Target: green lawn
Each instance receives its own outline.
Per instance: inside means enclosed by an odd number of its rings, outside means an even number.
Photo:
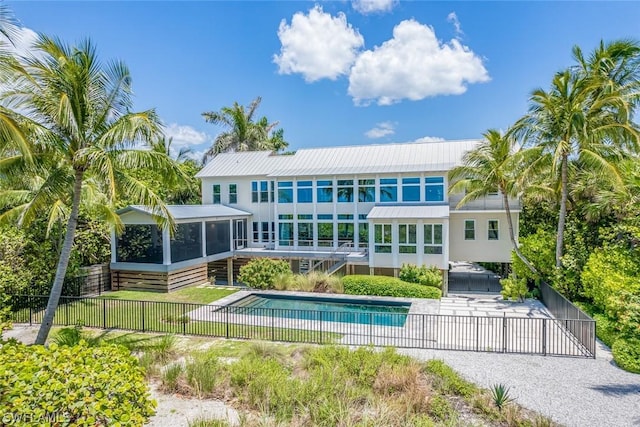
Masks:
[[[127,300],[172,302],[179,302],[203,304],[207,304],[237,292],[236,290],[226,289],[218,289],[210,287],[191,287],[168,293],[164,293],[137,291],[129,291],[125,290],[110,292],[103,294],[100,298]]]

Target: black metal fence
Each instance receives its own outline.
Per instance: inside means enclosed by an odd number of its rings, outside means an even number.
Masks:
[[[64,280],[62,295],[69,296],[77,296],[100,295],[105,291],[110,291],[110,275],[108,274],[92,274],[68,278]]]
[[[312,343],[332,343],[350,345],[392,346],[412,348],[517,353],[582,357],[595,357],[595,322],[591,320],[570,320],[568,327],[548,318],[510,317],[489,317],[365,312],[356,313],[205,305],[200,304],[126,300],[63,296],[54,320],[55,325],[78,325],[107,329],[119,329],[146,332],[171,333],[232,338]],[[41,323],[48,296],[24,296],[14,295],[11,302],[14,308],[13,319],[14,323]],[[576,331],[581,338],[577,338],[571,331]]]
[[[539,286],[542,301],[549,311],[555,318],[558,325],[568,330],[570,334],[574,336],[578,342],[582,345],[591,353],[595,355],[596,348],[595,337],[595,321],[548,284],[542,281]],[[589,328],[584,328],[585,322],[593,322],[593,331]]]

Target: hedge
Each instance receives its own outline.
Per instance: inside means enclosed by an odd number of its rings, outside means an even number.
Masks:
[[[5,343],[0,346],[0,419],[9,424],[21,426],[36,425],[111,426],[144,425],[154,412],[155,402],[150,398],[142,369],[138,365],[137,360],[123,347],[112,345],[89,347],[84,341],[76,346],[28,346],[18,343]]]
[[[383,276],[353,275],[343,277],[344,290],[345,294],[360,295],[417,298],[439,299],[442,291],[434,287],[423,286],[418,284],[408,283],[396,278]]]
[[[612,352],[614,360],[619,367],[627,371],[640,374],[640,339],[634,338],[625,339],[623,338],[618,338],[614,343],[612,347]]]

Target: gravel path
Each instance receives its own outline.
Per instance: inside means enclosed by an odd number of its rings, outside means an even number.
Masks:
[[[504,354],[404,349],[398,351],[422,360],[433,359],[441,359],[467,379],[481,386],[488,388],[497,383],[502,383],[510,387],[510,392],[519,404],[548,416],[555,421],[568,427],[603,426],[619,427],[640,426],[640,375],[625,372],[614,365],[609,350],[601,345],[597,350],[597,359],[582,359],[558,357]]]

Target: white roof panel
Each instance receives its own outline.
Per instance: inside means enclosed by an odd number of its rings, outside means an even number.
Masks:
[[[424,205],[394,205],[390,206],[377,206],[373,207],[367,216],[367,219],[404,219],[449,218],[449,206],[447,205],[428,206]]]
[[[210,204],[208,205],[167,205],[167,209],[176,220],[202,218],[228,217],[241,216],[250,216],[251,214],[245,211],[218,204]],[[117,211],[118,214],[121,215],[131,211],[138,211],[150,215],[154,215],[151,209],[142,205],[131,205]]]
[[[447,171],[460,163],[463,155],[478,144],[479,140],[422,142],[301,149],[292,155],[274,155],[268,152],[220,153],[195,176],[202,178],[207,177],[265,175],[275,177],[337,175],[437,171]]]

